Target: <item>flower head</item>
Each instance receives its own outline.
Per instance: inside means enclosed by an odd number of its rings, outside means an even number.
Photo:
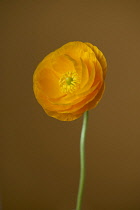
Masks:
[[[80,117],[84,112],[93,108],[97,105],[101,98],[104,90],[104,81],[106,73],[106,69],[107,65],[106,60],[102,52],[95,46],[89,43],[85,43],[77,41],[73,42],[70,42],[62,46],[62,47],[47,55],[43,60],[37,67],[34,73],[33,80],[33,87],[36,99],[43,108],[48,115],[62,121],[71,121],[76,119]]]

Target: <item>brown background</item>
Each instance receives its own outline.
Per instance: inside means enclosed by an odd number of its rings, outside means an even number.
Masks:
[[[75,40],[90,42],[99,47],[104,53],[108,62],[108,72],[106,80],[106,91],[103,98],[98,107],[90,112],[86,145],[86,160],[87,166],[86,181],[83,205],[83,210],[140,210],[140,52],[140,0],[120,0],[116,1],[110,0],[69,0],[57,0],[11,1],[1,0],[0,22],[2,20],[1,33],[2,37],[1,46],[1,78],[2,94],[1,98],[2,132],[2,137],[0,141],[0,150],[1,170],[0,174],[1,188],[1,197],[3,210],[70,210],[74,209],[76,200],[79,178],[79,140],[82,121],[82,118],[72,122],[61,122],[47,116],[35,99],[32,89],[32,76],[35,69],[39,62],[50,52],[70,41],[77,41]]]

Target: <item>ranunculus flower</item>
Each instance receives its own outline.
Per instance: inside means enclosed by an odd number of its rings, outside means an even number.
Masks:
[[[107,65],[106,60],[102,52],[95,46],[89,43],[85,43],[77,41],[73,42],[70,42],[62,46],[62,47],[47,55],[43,60],[37,67],[34,73],[33,80],[33,87],[36,99],[43,108],[46,113],[50,116],[63,121],[71,121],[76,119],[80,117],[84,112],[93,108],[97,105],[101,98],[104,91],[104,81],[106,73],[106,69]]]

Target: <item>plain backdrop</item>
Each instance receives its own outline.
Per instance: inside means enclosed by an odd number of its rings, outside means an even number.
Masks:
[[[108,65],[108,70],[106,80],[106,90],[104,95],[98,106],[89,112],[89,119],[86,143],[86,180],[82,210],[140,210],[140,0],[73,0],[69,1],[65,0],[31,0],[27,1],[23,0],[0,0],[1,43],[0,46],[1,61],[0,68],[1,88],[2,92],[0,105],[1,117],[2,121],[1,126],[0,151],[0,194],[3,210],[72,210],[75,208],[79,179],[79,140],[82,122],[82,118],[71,122],[62,122],[47,116],[35,99],[32,88],[32,78],[34,70],[40,61],[49,53],[70,41],[78,41],[89,42],[99,47],[106,57]]]

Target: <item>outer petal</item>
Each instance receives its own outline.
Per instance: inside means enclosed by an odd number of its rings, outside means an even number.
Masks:
[[[105,89],[105,85],[104,82],[100,90],[94,99],[95,100],[92,100],[89,104],[88,102],[87,109],[88,110],[95,108],[98,104],[102,97]]]
[[[62,121],[71,121],[75,120],[81,116],[82,114],[68,113],[61,113],[54,111],[49,111],[44,109],[45,112],[50,116]]]
[[[94,100],[87,104],[83,107],[77,111],[72,113],[60,113],[56,111],[49,111],[45,109],[44,110],[48,115],[62,121],[72,121],[78,119],[84,112],[93,108],[96,107],[101,98],[104,91],[104,85],[102,85],[102,87],[100,91],[97,95]]]
[[[85,52],[93,53],[93,51],[88,45],[84,43],[79,41],[74,41],[76,42],[70,42],[64,45],[60,48],[55,51],[56,55],[58,54],[59,55],[57,56],[66,54],[70,56],[74,59],[78,61],[79,61],[81,57],[82,59],[85,54]]]
[[[106,59],[101,51],[95,46],[90,43],[86,42],[87,46],[88,46],[92,49],[96,56],[102,67],[103,71],[104,79],[106,75],[107,64]]]

